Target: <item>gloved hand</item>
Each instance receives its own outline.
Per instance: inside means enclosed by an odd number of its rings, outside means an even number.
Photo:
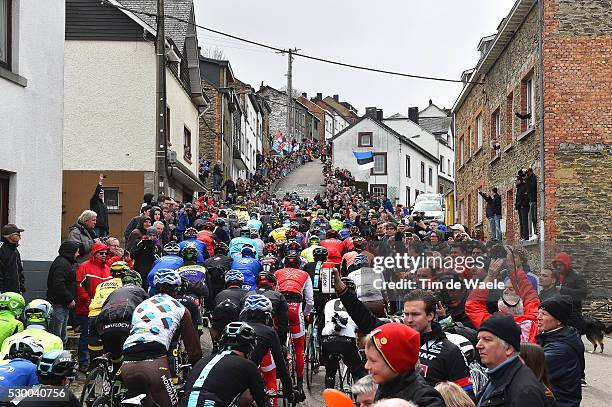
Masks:
[[[289,388],[284,391],[284,396],[288,403],[291,404],[296,403],[296,393],[292,390],[294,389]]]

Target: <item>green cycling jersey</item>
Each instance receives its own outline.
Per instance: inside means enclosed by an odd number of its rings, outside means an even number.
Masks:
[[[12,312],[8,311],[0,311],[0,343],[4,342],[6,338],[23,331],[23,323],[17,319],[15,317]]]

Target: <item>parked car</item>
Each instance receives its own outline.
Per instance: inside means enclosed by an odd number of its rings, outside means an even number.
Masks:
[[[443,197],[441,194],[431,193],[421,193],[416,197],[415,204],[422,201],[428,201],[439,202],[443,207]]]
[[[444,209],[440,201],[428,201],[422,200],[416,202],[412,210],[411,215],[411,219],[418,213],[422,218],[427,223],[433,220],[440,222],[445,222],[445,214]]]

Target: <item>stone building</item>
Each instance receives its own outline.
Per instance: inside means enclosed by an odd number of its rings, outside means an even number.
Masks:
[[[572,257],[572,267],[585,273],[590,283],[592,296],[610,295],[612,284],[609,268],[612,231],[610,224],[609,198],[612,193],[612,111],[610,107],[612,75],[612,9],[609,2],[577,2],[570,0],[517,0],[495,34],[482,39],[478,47],[482,55],[474,69],[464,72],[465,85],[453,108],[455,126],[456,150],[457,220],[471,228],[488,233],[484,214],[484,205],[477,192],[496,186],[502,196],[507,241],[518,240],[518,222],[514,204],[515,193],[514,179],[519,169],[532,167],[538,177],[538,218],[542,217],[541,203],[544,207],[543,219],[537,231],[541,242],[540,249],[531,243],[524,244],[536,254],[533,266],[539,269],[539,259],[548,264],[556,252],[565,249]],[[544,178],[540,177],[543,162]]]

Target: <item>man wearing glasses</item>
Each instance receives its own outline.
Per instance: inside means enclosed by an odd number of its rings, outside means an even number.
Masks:
[[[23,273],[23,267],[20,254],[17,248],[21,239],[21,234],[24,230],[19,228],[14,224],[8,224],[3,226],[1,230],[0,253],[0,292],[14,292],[21,293],[25,292],[25,281]]]

